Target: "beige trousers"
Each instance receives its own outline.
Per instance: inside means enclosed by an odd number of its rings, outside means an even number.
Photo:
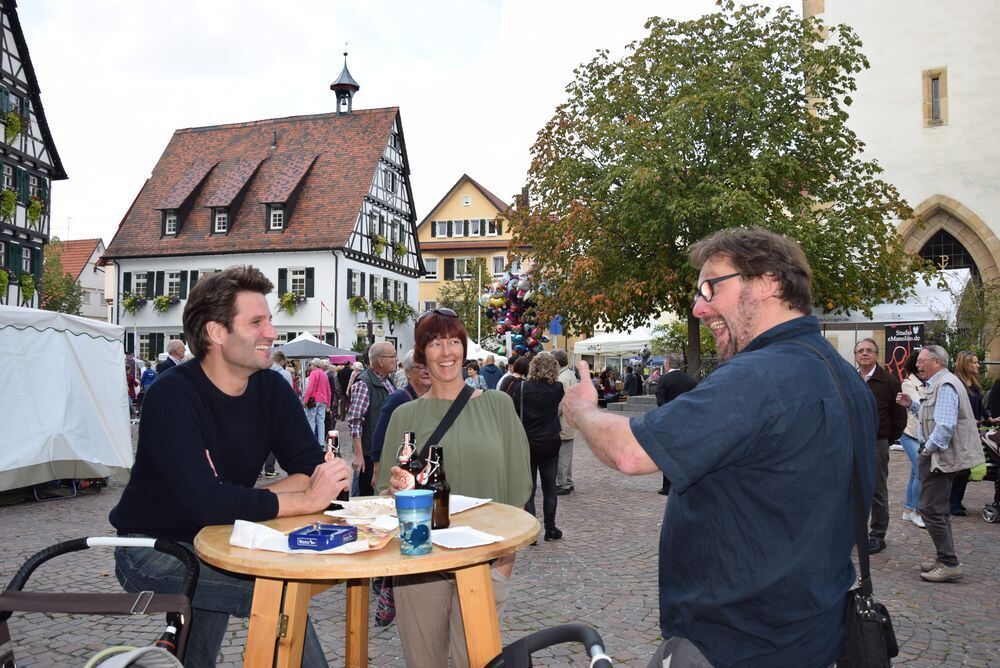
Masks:
[[[407,666],[411,668],[440,668],[448,666],[449,651],[452,659],[451,665],[456,668],[468,668],[469,662],[459,601],[454,575],[439,573],[394,577],[394,593],[397,617],[396,621]],[[509,579],[498,573],[497,568],[490,568],[498,621],[501,617],[512,589]]]

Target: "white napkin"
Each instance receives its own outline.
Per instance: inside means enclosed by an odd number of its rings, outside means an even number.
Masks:
[[[471,497],[455,494],[450,494],[449,515],[454,515],[488,503],[492,500],[487,499]]]
[[[234,546],[246,548],[298,554],[306,553],[325,554],[348,554],[366,551],[370,549],[367,541],[355,541],[333,548],[321,551],[306,549],[291,549],[288,545],[288,538],[286,534],[261,524],[236,519],[229,543]]]
[[[434,530],[430,533],[433,544],[452,549],[475,547],[502,541],[504,537],[491,534],[466,526],[458,526],[445,529]]]

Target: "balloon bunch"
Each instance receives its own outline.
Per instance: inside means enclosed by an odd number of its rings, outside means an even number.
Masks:
[[[494,322],[494,330],[500,342],[494,352],[501,355],[509,355],[515,353],[520,355],[535,354],[543,350],[542,344],[548,342],[549,338],[543,334],[545,327],[537,322],[534,313],[536,291],[528,274],[517,275],[507,272],[501,278],[494,280],[480,298],[480,305],[485,308],[486,316]],[[505,343],[508,332],[510,336],[510,351]]]

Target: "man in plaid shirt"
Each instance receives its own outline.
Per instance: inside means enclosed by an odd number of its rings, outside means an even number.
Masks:
[[[353,466],[355,473],[355,477],[351,492],[352,496],[370,496],[375,494],[372,485],[372,435],[375,430],[384,402],[395,389],[390,377],[396,367],[397,356],[394,346],[387,342],[378,342],[369,348],[369,368],[358,375],[350,390],[350,403],[347,415],[347,420],[354,448]]]

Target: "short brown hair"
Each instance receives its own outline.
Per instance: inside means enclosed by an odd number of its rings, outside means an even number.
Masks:
[[[431,341],[442,338],[457,338],[462,341],[463,353],[463,362],[467,355],[468,343],[468,334],[461,320],[458,317],[430,311],[418,319],[414,335],[414,360],[417,364],[426,365],[425,348]]]
[[[810,313],[812,308],[811,282],[812,274],[807,258],[799,245],[788,237],[760,228],[733,228],[721,230],[691,246],[689,253],[690,263],[697,269],[713,257],[724,256],[744,278],[752,278],[770,274],[779,282],[781,298],[793,308],[804,313]]]
[[[531,359],[529,366],[528,379],[551,384],[557,380],[559,369],[559,364],[555,357],[549,352],[541,352]]]
[[[252,266],[233,266],[221,272],[202,276],[189,293],[182,317],[183,327],[188,346],[195,357],[202,358],[208,352],[209,343],[205,328],[209,322],[217,322],[225,326],[228,331],[232,331],[232,324],[236,309],[236,299],[239,292],[254,292],[266,295],[273,291],[273,285],[260,270]]]

